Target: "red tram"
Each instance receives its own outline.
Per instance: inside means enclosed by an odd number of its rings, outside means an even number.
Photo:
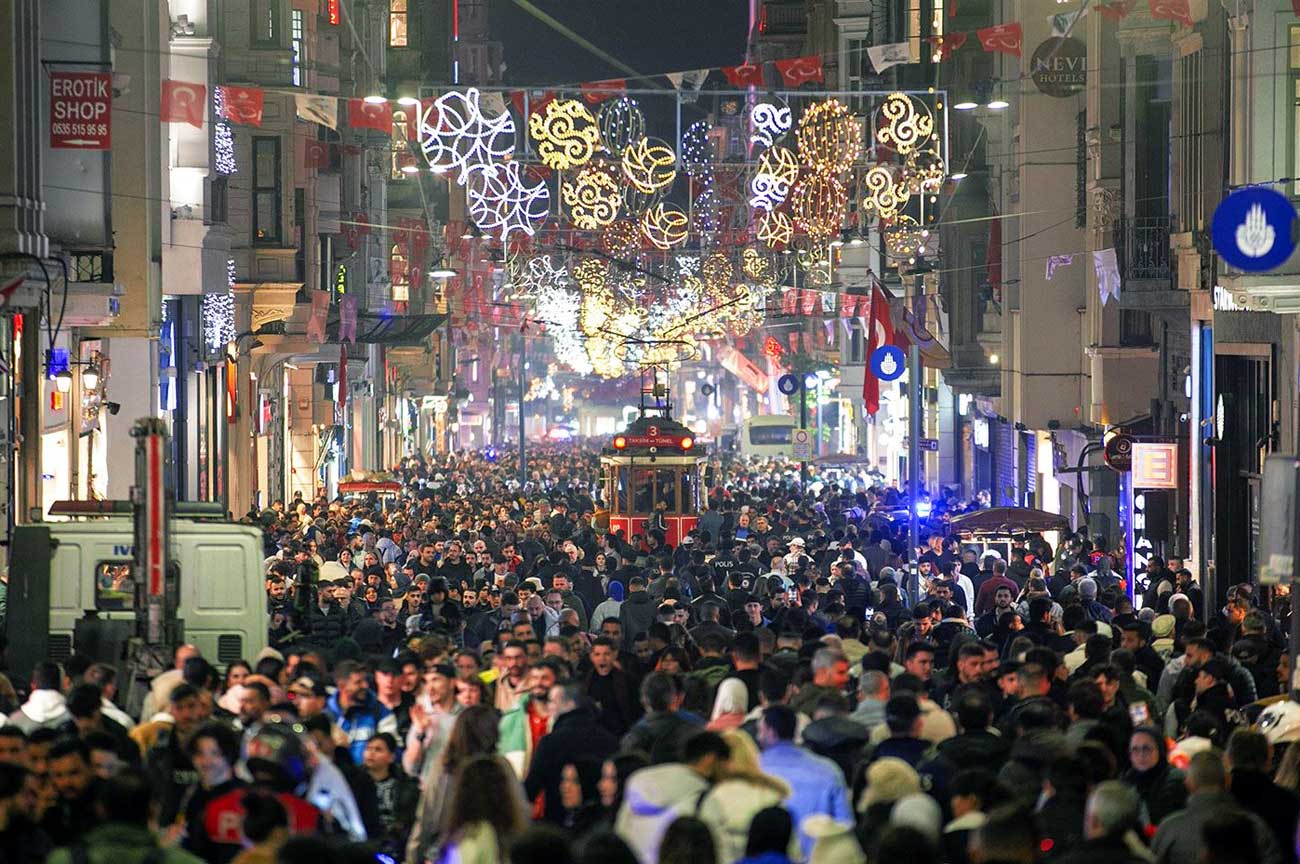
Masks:
[[[670,417],[668,406],[643,407],[641,415],[603,449],[600,459],[610,531],[623,531],[627,540],[657,526],[663,528],[667,544],[677,546],[698,521],[702,479],[701,473],[706,457],[696,453],[694,435],[690,429]],[[647,411],[662,411],[661,416],[648,416]]]

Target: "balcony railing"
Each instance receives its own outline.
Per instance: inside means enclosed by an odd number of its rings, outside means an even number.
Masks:
[[[1170,219],[1166,217],[1138,217],[1117,222],[1115,228],[1115,241],[1124,281],[1149,281],[1168,282],[1173,276],[1170,245]]]
[[[761,32],[765,35],[771,36],[794,35],[807,33],[807,10],[803,3],[795,5],[786,5],[770,1],[763,6],[761,16]]]

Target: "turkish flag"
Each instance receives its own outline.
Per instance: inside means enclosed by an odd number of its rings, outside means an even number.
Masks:
[[[872,289],[867,336],[867,362],[864,372],[863,399],[865,412],[874,416],[879,409],[880,397],[880,382],[873,372],[871,366],[872,355],[876,349],[892,343],[894,334],[891,318],[889,300],[879,283],[874,283]]]
[[[372,129],[391,136],[392,128],[392,104],[388,102],[378,103],[367,102],[363,99],[348,99],[348,120],[349,128],[358,129]]]
[[[764,76],[762,66],[753,64],[745,64],[740,66],[724,67],[721,70],[731,85],[738,88],[752,86],[760,88],[764,86]]]
[[[1173,21],[1189,27],[1193,24],[1188,0],[1148,0],[1150,13],[1153,19]]]
[[[941,36],[929,37],[929,41],[935,48],[941,62],[948,60],[954,52],[964,46],[969,35],[964,32],[954,32]]]
[[[326,169],[330,168],[330,146],[327,142],[317,141],[308,141],[305,148],[304,161],[306,168]]]
[[[610,98],[617,93],[625,92],[626,88],[626,79],[611,79],[603,81],[579,84],[586,101],[591,104],[597,104]]]
[[[534,96],[527,100],[529,115],[544,111],[546,105],[555,99],[555,92],[547,90],[539,96]],[[526,123],[528,118],[524,116],[525,108],[525,91],[521,90],[510,93],[510,100],[520,118]]]
[[[202,128],[205,111],[206,85],[170,80],[163,80],[162,85],[160,118],[161,122],[187,123],[197,128]]]
[[[1116,0],[1116,2],[1105,4],[1100,4],[1096,7],[1097,11],[1101,13],[1112,21],[1117,22],[1121,20],[1129,14],[1133,7],[1135,0]]]
[[[234,123],[258,127],[262,125],[264,102],[264,90],[254,87],[223,86],[224,116]]]
[[[1022,52],[1023,34],[1022,27],[1019,22],[1014,22],[981,29],[976,31],[977,36],[986,52],[1002,53],[1020,57]]]
[[[778,60],[773,63],[787,87],[796,88],[806,83],[825,83],[822,55],[808,55],[787,60]]]

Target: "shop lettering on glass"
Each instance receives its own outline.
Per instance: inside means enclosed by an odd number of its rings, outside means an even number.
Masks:
[[[51,72],[50,77],[50,148],[56,149],[109,150],[111,143],[111,110],[112,90],[110,73],[88,72]]]

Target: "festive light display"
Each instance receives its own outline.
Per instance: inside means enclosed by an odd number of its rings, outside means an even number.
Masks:
[[[798,176],[799,166],[794,153],[789,149],[777,146],[768,150],[760,156],[757,170],[750,183],[750,207],[757,210],[775,211],[783,204],[788,196],[790,188]]]
[[[900,155],[905,156],[926,144],[934,133],[934,121],[927,108],[906,94],[898,92],[889,95],[879,107],[876,136],[877,142],[890,146]]]
[[[623,219],[614,222],[607,226],[601,231],[600,238],[601,248],[609,254],[619,258],[626,258],[635,255],[641,248],[642,237],[639,226],[633,221]]]
[[[623,177],[638,191],[645,194],[655,193],[670,187],[676,175],[676,157],[670,146],[661,141],[644,137],[623,151],[621,162]]]
[[[794,226],[792,220],[786,213],[779,211],[764,212],[759,218],[756,230],[756,237],[770,249],[782,249],[790,243],[794,234]]]
[[[750,113],[751,142],[766,147],[771,147],[788,133],[792,125],[792,112],[789,106],[781,101],[756,103]]]
[[[512,157],[515,146],[515,125],[509,112],[493,117],[482,114],[479,90],[470,87],[466,92],[453,91],[445,94],[419,112],[418,136],[422,151],[430,167],[436,171],[458,170],[458,182],[464,185],[472,171],[491,167]]]
[[[907,203],[911,195],[906,182],[897,182],[895,178],[895,170],[892,166],[882,164],[871,167],[864,176],[862,184],[867,193],[862,203],[864,209],[884,220],[892,220]]]
[[[842,173],[852,166],[861,153],[862,137],[858,122],[843,104],[834,99],[810,105],[801,116],[796,138],[799,154],[804,163],[816,172],[837,175]]]
[[[752,247],[746,247],[742,252],[742,270],[746,277],[766,285],[772,278],[774,274],[770,260],[758,250]]]
[[[598,120],[600,137],[605,147],[613,157],[620,158],[625,149],[645,136],[645,121],[644,116],[637,102],[629,97],[623,96],[617,99],[606,101],[601,107]]]
[[[590,161],[600,145],[600,131],[595,118],[581,101],[569,99],[561,100],[556,99],[547,103],[543,111],[530,115],[528,123],[529,132],[535,143],[537,155],[546,166],[555,170],[567,170],[585,165]]]
[[[233,131],[230,122],[226,120],[224,87],[212,87],[213,128],[214,171],[220,175],[227,176],[237,172]]]
[[[839,232],[844,219],[847,203],[847,192],[835,177],[825,173],[814,173],[799,180],[792,192],[793,208],[796,222],[806,234],[815,239],[826,239]]]
[[[200,309],[204,340],[210,352],[214,354],[223,352],[229,343],[234,340],[236,332],[235,325],[235,306],[233,293],[229,287],[225,291],[203,295]]]
[[[473,172],[465,186],[470,215],[479,228],[506,243],[511,231],[520,231],[531,237],[549,214],[550,192],[544,181],[529,185],[522,176],[522,168],[518,162],[510,162],[503,165]]]
[[[564,180],[561,190],[561,197],[568,210],[570,220],[578,229],[593,231],[601,229],[610,224],[617,218],[622,202],[621,188],[610,170],[603,164],[586,165],[576,176]]]
[[[915,150],[908,156],[906,164],[908,171],[907,181],[909,191],[915,195],[936,195],[940,191],[947,176],[946,165],[937,148],[922,150]]]
[[[688,176],[698,177],[706,173],[711,173],[715,157],[709,136],[710,124],[702,120],[691,124],[683,134],[680,143],[681,163]]]
[[[677,207],[660,203],[646,212],[641,221],[642,234],[657,248],[666,251],[685,242],[689,232],[689,221],[687,215]]]

